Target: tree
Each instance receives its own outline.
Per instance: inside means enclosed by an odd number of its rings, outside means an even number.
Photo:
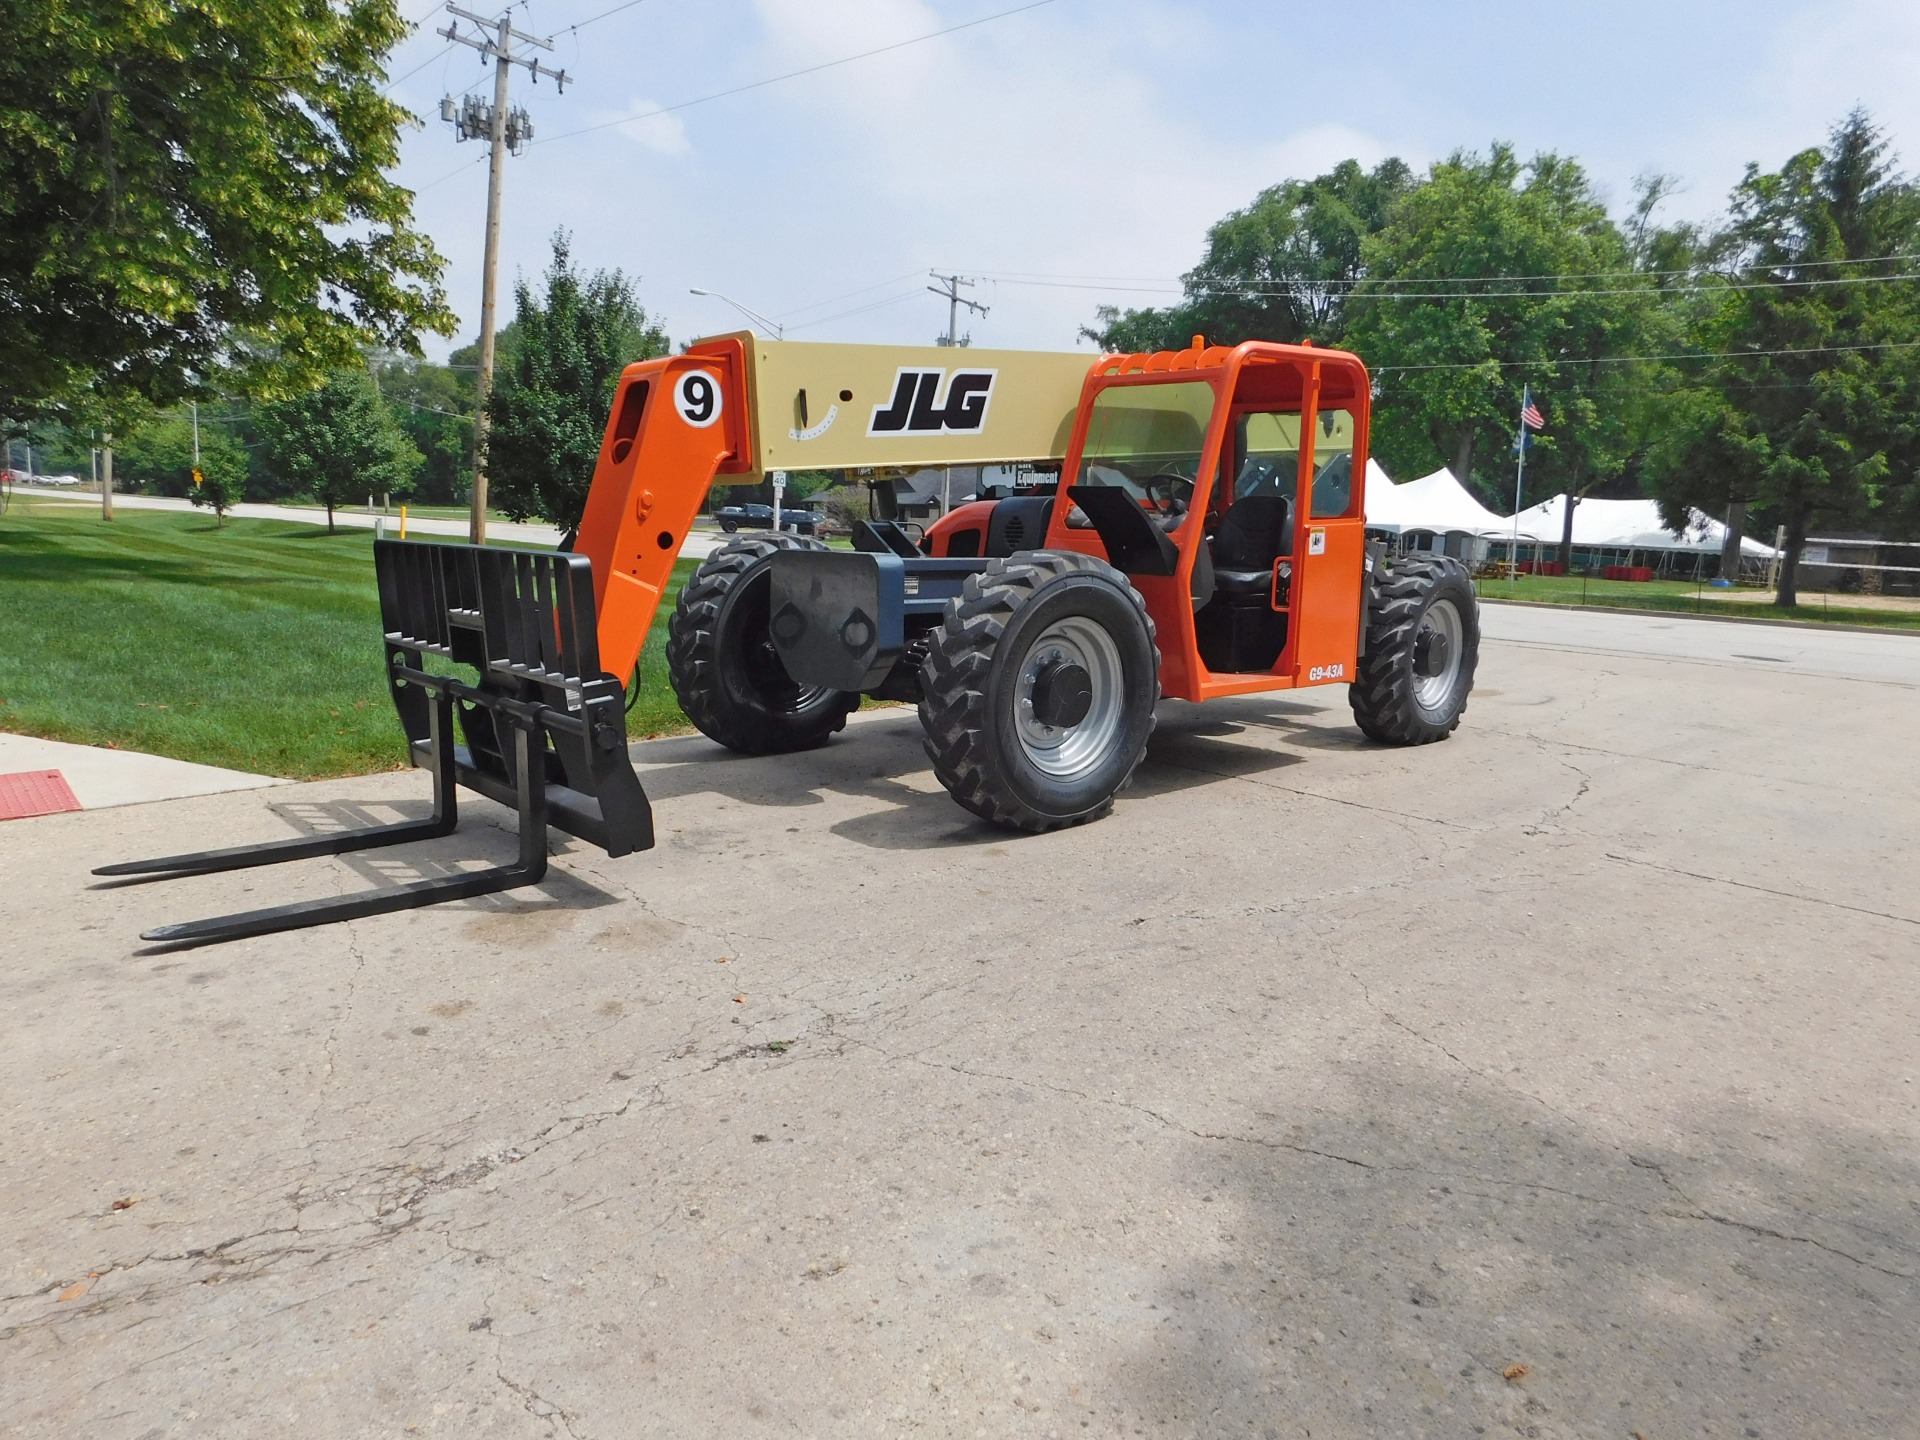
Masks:
[[[175,0],[166,4],[76,4],[71,0],[13,0],[0,10],[0,333],[0,415],[42,415],[94,392],[133,395],[162,406],[222,383],[287,394],[354,360],[373,342],[412,351],[420,328],[449,332],[453,321],[438,283],[443,261],[411,221],[412,194],[388,178],[409,113],[383,95],[385,55],[409,30],[394,0]]]
[[[1856,111],[1835,127],[1825,148],[1804,150],[1771,174],[1752,164],[1732,195],[1728,224],[1711,242],[1716,267],[1728,283],[1699,335],[1703,352],[1714,357],[1685,401],[1682,423],[1656,459],[1654,489],[1671,519],[1691,507],[1750,502],[1786,531],[1776,604],[1797,604],[1797,568],[1813,520],[1835,524],[1910,523],[1920,502],[1920,300],[1912,283],[1887,279],[1909,273],[1920,245],[1920,190],[1895,173],[1886,140],[1864,112]]]
[[[516,286],[516,340],[510,364],[502,369],[489,400],[488,470],[492,501],[514,518],[540,517],[569,530],[581,520],[619,374],[628,363],[666,353],[670,343],[662,327],[650,320],[621,271],[600,270],[583,279],[573,268],[568,235],[556,232],[544,300],[537,299],[523,278]]]
[[[333,529],[335,507],[372,494],[406,496],[423,459],[401,430],[381,398],[365,365],[333,372],[320,388],[261,407],[254,416],[264,444],[266,462],[290,492],[317,500],[327,508],[329,529]]]
[[[1400,159],[1387,159],[1368,173],[1356,160],[1343,161],[1330,172],[1310,180],[1289,180],[1264,190],[1247,208],[1230,213],[1210,229],[1205,257],[1183,277],[1184,302],[1164,309],[1098,308],[1096,325],[1080,332],[1109,351],[1131,352],[1184,347],[1195,333],[1227,346],[1248,339],[1337,343],[1345,330],[1345,298],[1363,276],[1362,242],[1384,225],[1391,207],[1415,185],[1413,173]]]
[[[441,503],[464,503],[471,488],[475,386],[450,366],[402,357],[389,357],[377,369],[380,391],[400,426],[425,459],[414,491],[417,500]]]
[[[1549,423],[1527,467],[1545,484],[1578,493],[1622,466],[1628,447],[1626,396],[1643,379],[1621,360],[1639,353],[1658,325],[1654,288],[1634,271],[1627,245],[1577,163],[1548,153],[1522,164],[1510,145],[1496,144],[1485,158],[1463,150],[1434,166],[1428,181],[1401,198],[1387,224],[1362,247],[1366,275],[1349,298],[1348,344],[1367,359],[1378,385],[1372,447],[1388,466],[1418,473],[1445,463],[1462,482],[1498,499],[1523,392],[1529,388]]]
[[[247,454],[223,423],[203,417],[200,428],[199,463],[201,482],[195,485],[193,425],[191,415],[172,411],[127,434],[116,451],[116,482],[172,496],[184,496],[195,504],[211,507],[221,522],[227,510],[244,498],[249,468]]]

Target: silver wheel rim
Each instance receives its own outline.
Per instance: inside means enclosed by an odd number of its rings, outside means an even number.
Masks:
[[[1056,781],[1077,781],[1097,769],[1109,755],[1120,734],[1124,717],[1124,674],[1119,648],[1102,625],[1086,617],[1072,616],[1054,623],[1035,640],[1022,660],[1013,698],[1014,731],[1024,756],[1037,769]],[[1037,719],[1033,695],[1042,669],[1058,662],[1076,663],[1088,673],[1091,696],[1089,708],[1080,723],[1070,726],[1049,726]]]
[[[1416,651],[1423,637],[1432,636],[1444,643],[1447,651],[1447,661],[1439,673],[1429,676],[1415,675],[1414,696],[1419,707],[1430,714],[1444,714],[1452,697],[1463,660],[1463,625],[1456,603],[1445,598],[1435,601],[1421,617],[1415,635]]]

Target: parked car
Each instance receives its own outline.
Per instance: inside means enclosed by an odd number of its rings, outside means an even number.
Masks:
[[[714,514],[723,532],[733,533],[743,528],[773,529],[773,506],[765,504],[746,504],[725,506]],[[812,534],[827,521],[827,516],[822,512],[804,508],[783,507],[780,516],[782,531],[790,530],[800,534]]]

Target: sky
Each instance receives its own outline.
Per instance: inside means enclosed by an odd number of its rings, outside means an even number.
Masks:
[[[926,290],[930,269],[977,279],[965,293],[989,308],[959,326],[979,346],[1071,350],[1099,304],[1166,304],[1201,253],[1208,226],[1269,186],[1355,157],[1368,166],[1394,154],[1420,169],[1458,148],[1509,140],[1525,155],[1548,149],[1581,161],[1617,215],[1628,206],[1635,176],[1661,171],[1682,182],[1664,218],[1711,220],[1749,162],[1775,169],[1858,105],[1874,115],[1908,170],[1920,170],[1920,4],[1912,0],[1614,0],[1546,5],[1457,0],[1309,6],[1273,0],[669,0],[593,0],[520,0],[513,23],[554,43],[540,58],[570,75],[564,94],[515,70],[512,99],[531,113],[536,142],[507,162],[502,227],[500,324],[511,317],[514,278],[539,279],[556,229],[568,229],[579,265],[621,269],[676,343],[747,324],[722,301],[689,294],[694,286],[724,293],[786,327],[787,339],[927,344],[947,329],[947,303]],[[491,64],[434,34],[451,21],[440,4],[402,3],[419,28],[392,56],[393,94],[423,120],[405,139],[398,179],[416,191],[416,219],[448,261],[444,284],[462,327],[457,342],[427,341],[433,357],[478,333],[486,187],[485,142],[459,143],[437,114],[441,95],[491,95]]]

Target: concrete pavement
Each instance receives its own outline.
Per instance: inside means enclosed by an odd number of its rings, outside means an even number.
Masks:
[[[1141,778],[1108,821],[1048,837],[1014,838],[976,826],[932,782],[910,712],[883,712],[815,755],[743,761],[692,737],[639,746],[662,844],[617,862],[569,843],[537,891],[210,950],[145,953],[140,927],[507,858],[506,815],[477,800],[455,842],[164,885],[89,889],[91,857],[265,838],[425,808],[422,776],[384,776],[22,822],[0,829],[0,926],[12,940],[0,994],[0,1413],[19,1436],[1457,1436],[1913,1436],[1920,1374],[1920,1087],[1913,640],[1797,631],[1490,608],[1480,690],[1451,742],[1407,752],[1362,743],[1336,690],[1164,711]]]

